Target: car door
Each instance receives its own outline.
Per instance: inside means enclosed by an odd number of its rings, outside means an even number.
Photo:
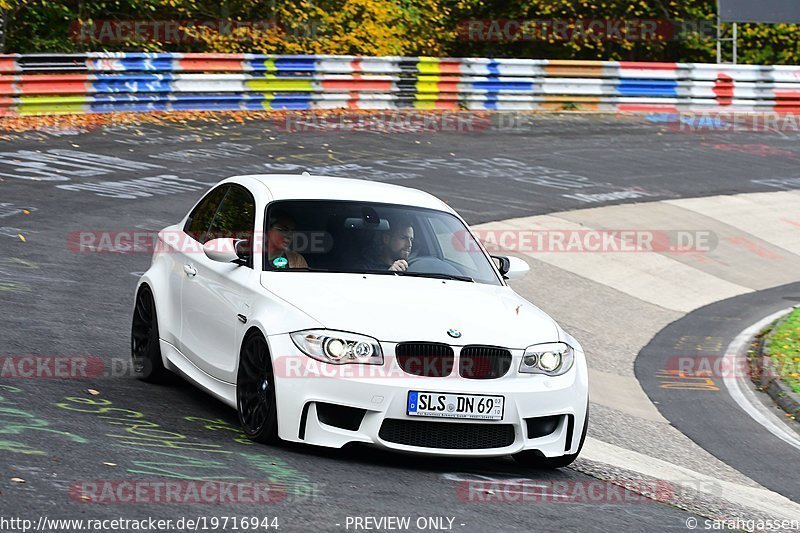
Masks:
[[[229,185],[222,185],[213,189],[204,196],[191,211],[182,228],[172,228],[168,232],[182,232],[177,235],[165,234],[162,246],[165,251],[162,258],[166,261],[169,280],[166,301],[162,303],[162,308],[167,310],[166,323],[175,325],[168,331],[161,331],[162,338],[180,350],[182,345],[181,336],[182,321],[181,314],[181,292],[183,288],[183,282],[187,275],[187,269],[200,247],[199,240],[204,238],[224,196],[228,189]]]
[[[231,383],[235,382],[235,372],[238,355],[238,341],[243,333],[248,309],[247,288],[259,280],[253,269],[252,256],[248,264],[224,263],[212,260],[201,251],[187,258],[186,271],[181,292],[181,326],[182,351],[197,367],[216,378]],[[255,198],[244,186],[230,183],[205,235],[198,239],[201,244],[215,238],[253,238],[255,227]]]

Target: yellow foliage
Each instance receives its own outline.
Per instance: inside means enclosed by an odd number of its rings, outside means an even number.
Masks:
[[[348,0],[329,2],[299,0],[294,2],[286,2],[275,7],[274,26],[270,28],[243,26],[224,33],[207,27],[185,29],[188,33],[203,43],[208,52],[243,52],[301,54],[348,54],[383,55],[440,54],[441,43],[437,36],[443,33],[445,15],[434,0],[418,0],[414,2],[359,0]]]

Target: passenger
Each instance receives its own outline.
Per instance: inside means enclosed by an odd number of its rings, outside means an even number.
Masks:
[[[308,268],[308,265],[304,257],[299,253],[289,250],[296,225],[292,217],[285,212],[278,209],[271,209],[269,215],[267,238],[267,256],[269,264],[273,267],[281,269],[293,269]]]

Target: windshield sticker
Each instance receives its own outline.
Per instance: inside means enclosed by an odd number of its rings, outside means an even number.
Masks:
[[[288,259],[285,257],[278,257],[273,260],[273,265],[278,268],[286,268],[288,264]]]

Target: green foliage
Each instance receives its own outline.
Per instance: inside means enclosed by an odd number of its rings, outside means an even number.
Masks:
[[[559,59],[584,59],[707,62],[715,62],[715,41],[713,33],[716,0],[297,0],[0,0],[0,10],[5,20],[4,52],[28,53],[43,52],[75,52],[87,50],[127,51],[173,51],[414,55],[517,57]],[[625,20],[642,19],[690,23],[705,21],[704,34],[690,32],[673,39],[558,39],[552,35],[500,40],[471,40],[460,30],[468,20],[506,20]],[[107,20],[130,21],[269,21],[269,25],[248,25],[223,31],[215,27],[184,26],[184,38],[177,40],[130,36],[125,42],[79,39],[69,33],[76,24]],[[743,24],[739,26],[739,62],[757,64],[800,64],[800,42],[797,25]],[[730,42],[725,45],[725,59],[730,59]],[[731,25],[724,25],[725,36],[730,36]]]
[[[769,350],[773,365],[779,376],[783,380],[796,392],[800,394],[800,309],[795,309],[783,323],[769,335]]]

